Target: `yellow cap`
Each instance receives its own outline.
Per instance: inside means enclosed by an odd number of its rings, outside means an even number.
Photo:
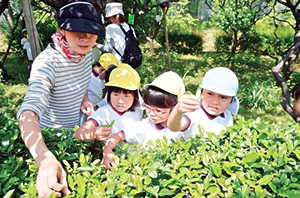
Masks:
[[[112,71],[109,77],[109,82],[104,85],[106,86],[112,86],[121,88],[129,90],[138,90],[140,85],[140,77],[136,70],[127,64],[122,64],[113,70]]]
[[[109,53],[104,53],[106,54],[102,54],[99,59],[99,63],[105,68],[106,71],[108,67],[108,66],[112,64],[116,65],[117,66],[119,65],[119,61],[118,60],[113,54]]]
[[[181,78],[177,73],[170,71],[162,74],[156,78],[155,78],[151,84],[146,84],[144,87],[144,89],[146,89],[150,86],[154,86],[159,88],[167,92],[177,96],[178,98],[182,95],[183,95],[185,91],[185,87],[183,82]]]

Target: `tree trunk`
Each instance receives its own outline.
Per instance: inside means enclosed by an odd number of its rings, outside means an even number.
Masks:
[[[29,37],[30,45],[33,58],[33,61],[41,51],[41,47],[39,41],[39,35],[37,31],[37,29],[35,25],[35,21],[31,5],[31,0],[22,0],[22,5],[25,22],[27,30]]]
[[[292,56],[299,55],[300,49],[300,42],[298,42],[298,43],[294,45],[284,58],[274,67],[272,69],[273,74],[277,82],[281,85],[282,91],[282,96],[281,105],[284,110],[293,118],[295,122],[300,122],[300,118],[295,112],[293,108],[290,104],[290,94],[288,86],[286,82],[286,80],[281,74],[283,68],[285,64]]]
[[[155,54],[154,50],[153,39],[150,37],[145,38],[149,41],[149,46],[151,55],[154,56]]]
[[[169,44],[168,35],[168,31],[166,19],[166,7],[164,7],[162,8],[163,12],[163,16],[165,31],[165,36],[166,46],[167,54],[168,66],[168,70],[171,71],[171,62],[170,57]]]

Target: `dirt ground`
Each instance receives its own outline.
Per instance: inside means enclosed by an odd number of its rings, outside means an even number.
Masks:
[[[0,35],[0,52],[5,52],[7,48],[7,44],[5,43],[5,39],[4,35]]]
[[[215,51],[214,47],[215,37],[216,30],[212,29],[208,29],[210,30],[203,30],[203,37],[204,35],[203,39],[204,41],[203,48],[203,52],[208,52]]]

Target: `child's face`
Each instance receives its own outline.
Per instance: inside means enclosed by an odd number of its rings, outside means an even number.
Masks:
[[[93,68],[94,71],[99,75],[100,74],[105,70],[104,67],[97,65],[96,64]],[[101,76],[100,77],[102,80]]]
[[[154,124],[160,124],[165,127],[167,126],[168,117],[169,117],[171,110],[170,108],[160,108],[151,106],[144,103],[143,106],[145,108],[147,116]]]
[[[227,109],[231,102],[233,97],[221,95],[217,93],[204,89],[203,89],[202,93],[203,97],[202,102],[203,107],[209,114],[213,115],[218,116],[224,112]]]
[[[66,40],[73,51],[79,54],[83,55],[87,54],[89,50],[93,47],[96,41],[98,36],[94,34],[78,32],[72,32],[64,30],[61,29],[61,33],[65,36]]]
[[[300,116],[300,99],[296,100],[294,100],[293,103],[293,107],[297,115]]]
[[[124,94],[126,93],[120,92],[111,92],[110,98],[110,102],[113,107],[118,111],[121,112],[127,111],[132,105],[134,101],[134,96],[130,93]]]

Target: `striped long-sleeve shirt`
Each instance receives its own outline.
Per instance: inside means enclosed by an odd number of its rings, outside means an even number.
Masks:
[[[23,111],[29,110],[34,112],[38,115],[40,122],[40,127],[42,128],[46,127],[59,129],[60,128],[73,129],[79,122],[80,109],[81,103],[89,85],[90,79],[90,75],[92,68],[92,51],[88,52],[84,59],[77,63],[71,61],[61,52],[53,48],[50,44],[35,60],[33,64],[29,80],[28,79],[29,84],[28,89],[23,102],[17,114],[17,119]]]

